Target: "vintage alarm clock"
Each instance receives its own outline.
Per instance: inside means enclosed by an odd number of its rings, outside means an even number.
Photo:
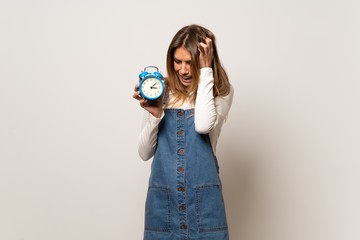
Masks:
[[[140,94],[144,99],[151,100],[155,100],[159,98],[160,98],[164,91],[165,87],[162,74],[159,71],[157,67],[153,66],[148,66],[144,68],[144,69],[139,75],[140,82],[139,85],[139,90]],[[153,68],[157,70],[153,72],[148,72],[147,70],[149,68]]]

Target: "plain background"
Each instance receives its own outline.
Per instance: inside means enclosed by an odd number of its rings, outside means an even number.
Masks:
[[[151,161],[143,162],[137,154],[137,137],[140,131],[142,110],[132,96],[137,76],[145,65],[157,65],[166,76],[165,61],[167,48],[173,35],[184,25],[194,23],[209,27],[216,35],[220,56],[235,89],[234,103],[217,146],[231,237],[235,240],[360,240],[360,145],[360,93],[360,2],[356,0],[303,0],[294,1],[276,0],[214,1],[210,0],[184,1],[47,0],[1,0],[0,8],[0,240],[89,240],[142,239],[144,204]]]

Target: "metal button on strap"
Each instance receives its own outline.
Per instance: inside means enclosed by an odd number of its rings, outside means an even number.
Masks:
[[[184,134],[184,130],[178,130],[177,133],[177,135],[183,135]]]
[[[184,224],[180,226],[180,229],[187,229],[187,225]]]
[[[182,116],[184,115],[184,112],[181,110],[176,114],[181,117]]]
[[[185,151],[185,150],[181,148],[177,150],[177,153],[183,155]]]
[[[185,191],[185,187],[180,187],[176,189],[179,191],[184,192]]]
[[[185,173],[185,169],[181,167],[177,169],[179,170],[178,171],[183,173],[184,171]]]
[[[186,209],[186,205],[184,204],[182,205],[180,205],[179,208],[181,211],[185,211]]]

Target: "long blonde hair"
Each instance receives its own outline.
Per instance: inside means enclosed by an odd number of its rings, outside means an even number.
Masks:
[[[225,96],[229,94],[230,90],[230,83],[227,74],[220,61],[217,50],[215,35],[209,30],[201,26],[193,24],[194,25],[185,26],[176,33],[169,46],[167,53],[167,70],[168,76],[165,81],[175,98],[173,103],[181,103],[188,99],[192,102],[195,102],[199,80],[200,68],[198,46],[199,42],[205,42],[206,37],[212,39],[214,59],[213,57],[212,67],[214,78],[214,84],[213,91],[214,97],[219,96]],[[190,53],[192,58],[190,66],[192,75],[193,83],[187,90],[181,83],[174,69],[174,53],[176,49],[181,47],[187,49]]]

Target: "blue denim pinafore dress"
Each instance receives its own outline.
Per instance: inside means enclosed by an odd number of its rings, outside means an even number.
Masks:
[[[213,152],[208,134],[200,134],[195,131],[194,122],[194,110],[166,109],[164,117],[159,125],[158,142],[152,165],[145,208],[145,225],[144,240],[229,240],[225,210],[218,170],[217,160]]]

